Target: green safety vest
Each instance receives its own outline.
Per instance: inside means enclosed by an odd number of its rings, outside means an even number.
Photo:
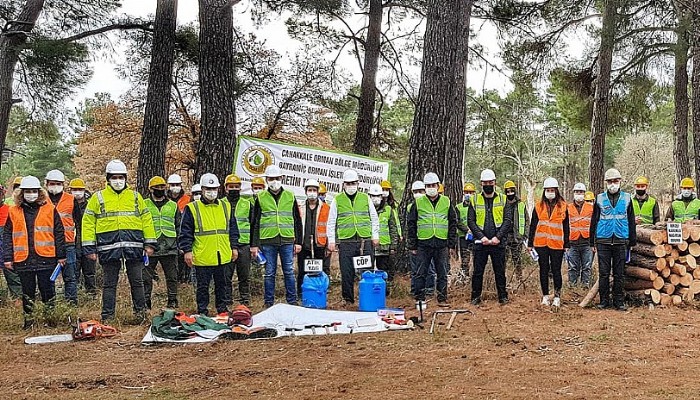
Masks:
[[[156,233],[156,238],[163,236],[170,238],[175,238],[177,235],[175,220],[176,212],[179,211],[176,203],[171,200],[169,200],[159,209],[155,203],[150,198],[145,200],[146,205],[152,215],[154,228]]]
[[[520,201],[517,208],[518,214],[518,232],[520,236],[524,235],[525,231],[525,203]]]
[[[251,229],[250,212],[252,205],[246,198],[240,197],[234,210],[234,214],[239,232],[239,244],[244,245],[250,244],[250,231]],[[224,197],[220,201],[231,204],[228,199]]]
[[[188,206],[192,214],[194,221],[194,241],[192,250],[194,258],[194,266],[216,266],[226,264],[231,262],[232,254],[229,236],[229,227],[230,203],[220,201],[216,203],[205,204],[200,200],[189,203]]]
[[[445,240],[448,238],[448,218],[450,206],[450,201],[447,197],[440,195],[437,203],[435,207],[428,196],[423,196],[416,200],[417,212],[417,235],[419,240],[427,240],[436,237]]]
[[[391,237],[389,229],[389,221],[392,215],[392,208],[387,204],[379,215],[379,219],[380,229],[379,235],[380,245],[385,246],[391,244]]]
[[[632,199],[633,207],[635,216],[639,216],[644,224],[653,224],[653,210],[656,204],[656,199],[650,196],[643,204],[641,208],[636,197]],[[674,214],[675,216],[675,209]]]
[[[468,217],[468,209],[469,207],[464,205],[464,202],[460,202],[456,207],[456,208],[459,213],[459,217],[462,223],[466,226],[468,222],[467,223]],[[468,233],[460,229],[459,232],[460,232],[460,236],[464,236]]]
[[[358,236],[361,238],[370,238],[372,234],[371,221],[369,210],[369,197],[366,193],[360,192],[357,193],[353,202],[351,202],[348,196],[343,192],[335,197],[337,211],[336,230],[336,237],[340,240],[349,239]]]
[[[687,204],[687,208],[685,204],[682,200],[676,200],[672,202],[672,206],[674,213],[674,222],[678,222],[683,223],[690,220],[697,219],[698,217],[698,213],[700,210],[700,201],[696,198]]]
[[[471,206],[475,208],[477,226],[482,229],[484,228],[486,213],[485,199],[483,194],[476,194],[470,198]],[[495,193],[492,206],[492,213],[495,225],[498,229],[502,225],[503,219],[505,200],[505,196],[500,193]]]
[[[294,196],[290,191],[282,190],[278,203],[269,191],[262,191],[258,196],[258,202],[261,210],[260,227],[260,239],[271,239],[280,236],[284,238],[295,238],[293,210],[296,200]]]

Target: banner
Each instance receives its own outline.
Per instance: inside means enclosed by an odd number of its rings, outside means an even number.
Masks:
[[[291,191],[299,198],[305,197],[304,183],[309,179],[315,179],[326,186],[329,198],[338,193],[342,190],[342,175],[348,169],[353,169],[358,172],[360,189],[366,192],[371,184],[380,184],[382,180],[389,180],[391,162],[352,154],[296,145],[244,136],[239,136],[236,152],[236,159],[234,171],[242,180],[242,194],[252,194],[250,187],[251,180],[257,176],[263,176],[266,168],[270,165],[277,165],[284,176],[282,182],[284,188]]]

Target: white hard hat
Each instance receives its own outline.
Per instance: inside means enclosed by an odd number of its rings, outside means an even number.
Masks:
[[[39,189],[42,187],[38,178],[33,176],[27,176],[22,178],[20,185],[20,189]]]
[[[191,187],[191,191],[192,193],[197,192],[201,192],[202,190],[202,188],[200,184],[195,184]]]
[[[576,183],[573,189],[573,191],[586,191],[586,186],[582,183],[578,182],[580,183]]]
[[[428,184],[436,184],[440,183],[440,179],[439,179],[438,175],[432,172],[426,173],[423,179],[423,183],[427,185]]]
[[[169,184],[182,184],[183,182],[181,176],[177,174],[173,174],[168,177],[167,182]]]
[[[543,186],[545,189],[550,188],[559,188],[559,186],[558,182],[555,178],[551,177],[545,179]]]
[[[304,187],[306,188],[309,187],[314,187],[319,188],[320,186],[318,181],[314,179],[308,179],[305,183]]]
[[[50,181],[66,182],[65,181],[65,175],[59,170],[55,169],[50,171],[49,171],[46,176],[45,180]]]
[[[604,180],[618,179],[622,179],[622,177],[620,173],[617,169],[613,168],[609,168],[605,173]]]
[[[203,174],[200,180],[200,185],[203,187],[212,188],[216,188],[220,187],[219,179],[218,178],[215,174],[210,173],[207,173]]]
[[[383,194],[383,190],[380,184],[372,184],[369,189],[369,195],[380,196]]]
[[[264,176],[268,178],[280,177],[283,175],[281,171],[278,167],[274,165],[271,165],[266,168]]]
[[[493,170],[489,169],[486,169],[481,172],[480,179],[480,181],[492,181],[496,180],[496,176]]]
[[[425,185],[421,180],[413,182],[413,183],[411,187],[411,191],[421,190],[425,190]]]
[[[357,172],[355,170],[349,169],[343,173],[343,182],[347,183],[351,182],[355,182],[359,181],[359,177]]]
[[[118,160],[112,160],[107,164],[106,169],[106,174],[127,174],[128,172],[126,166],[122,161]]]

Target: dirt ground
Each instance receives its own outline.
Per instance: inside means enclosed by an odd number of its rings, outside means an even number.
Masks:
[[[167,399],[256,397],[298,399],[340,398],[357,399],[398,398],[455,399],[460,398],[513,399],[552,398],[681,399],[700,398],[696,369],[699,364],[700,350],[694,343],[700,337],[700,313],[694,307],[650,310],[644,307],[633,308],[626,312],[581,309],[575,304],[585,291],[564,290],[564,307],[557,313],[540,307],[536,284],[525,292],[511,295],[511,304],[502,307],[491,297],[479,309],[468,304],[469,290],[459,288],[452,291],[452,308],[470,308],[475,314],[459,317],[451,331],[440,325],[434,335],[428,334],[428,328],[401,332],[289,338],[254,341],[225,341],[208,344],[143,346],[139,344],[147,325],[118,325],[122,332],[118,337],[92,342],[29,346],[22,342],[27,333],[17,329],[19,310],[9,305],[0,308],[0,316],[8,316],[0,327],[0,384],[3,398],[117,399],[130,398]],[[389,305],[411,308],[412,300],[404,295],[389,299]],[[64,332],[64,327],[35,329],[30,335]],[[89,315],[99,315],[99,303],[93,303]]]

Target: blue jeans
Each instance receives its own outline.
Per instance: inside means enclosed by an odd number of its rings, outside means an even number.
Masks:
[[[580,277],[580,283],[585,286],[589,286],[593,259],[593,252],[589,246],[572,246],[567,253],[568,272],[569,284],[574,286],[578,283]]]
[[[78,284],[76,272],[76,249],[74,245],[68,245],[66,248],[66,262],[62,269],[62,275],[64,283],[64,296],[66,300],[74,304],[77,304],[78,298]]]
[[[262,251],[267,261],[265,266],[264,283],[264,302],[266,306],[274,305],[275,285],[277,268],[278,254],[281,261],[281,265],[285,284],[287,303],[295,305],[297,304],[296,284],[293,265],[294,257],[294,244],[285,244],[281,245],[262,245]]]

